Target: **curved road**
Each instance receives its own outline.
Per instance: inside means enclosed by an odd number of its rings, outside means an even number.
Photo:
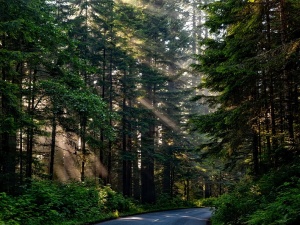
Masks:
[[[183,209],[168,211],[150,213],[131,216],[117,219],[96,224],[97,225],[209,225],[208,220],[211,216],[211,210],[208,208],[193,208],[191,209]]]

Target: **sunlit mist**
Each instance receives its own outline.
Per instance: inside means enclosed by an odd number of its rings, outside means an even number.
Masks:
[[[144,98],[138,98],[138,101],[146,108],[152,111],[155,116],[156,116],[167,126],[171,128],[176,131],[180,131],[179,127],[177,126],[175,122],[170,119],[170,118],[166,116],[155,107],[154,107],[148,99]]]

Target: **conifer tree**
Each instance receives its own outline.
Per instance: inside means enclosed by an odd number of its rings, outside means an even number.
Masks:
[[[296,65],[292,55],[298,55],[298,47],[292,49],[291,47],[296,45],[298,36],[294,34],[295,28],[290,18],[295,18],[293,12],[299,6],[293,1],[220,1],[206,5],[209,15],[209,19],[206,24],[215,38],[207,38],[202,41],[202,45],[206,50],[198,56],[200,63],[194,67],[206,73],[205,86],[218,93],[218,96],[214,99],[219,108],[215,113],[196,119],[197,126],[201,131],[212,134],[216,139],[211,144],[211,148],[220,151],[226,150],[229,157],[236,160],[250,158],[253,171],[257,175],[284,163],[289,160],[284,156],[298,154],[298,150],[293,146],[294,138],[295,113],[293,105],[298,105],[297,100],[291,97],[298,94],[294,88],[298,83],[293,75],[286,75],[290,73],[287,65]],[[286,33],[289,26],[289,35]],[[285,42],[289,37],[289,43]],[[287,141],[286,137],[292,141]]]

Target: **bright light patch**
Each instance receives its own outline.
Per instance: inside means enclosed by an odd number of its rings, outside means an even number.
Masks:
[[[150,109],[163,123],[171,128],[176,131],[178,131],[180,130],[177,125],[176,125],[174,121],[171,120],[171,119],[164,115],[155,108],[150,102],[150,101],[144,98],[139,98],[138,100],[142,105],[148,109]]]

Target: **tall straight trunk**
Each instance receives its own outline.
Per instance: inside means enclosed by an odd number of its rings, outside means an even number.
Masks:
[[[87,121],[87,117],[86,113],[82,113],[84,114],[80,115],[80,130],[81,146],[82,154],[81,173],[81,181],[85,181],[85,173],[86,153],[87,155],[86,146],[86,135]],[[83,49],[85,68],[86,66],[87,68],[87,55],[88,35],[88,0],[85,0],[84,16],[85,20],[85,29],[86,29],[83,35],[84,49]],[[83,72],[85,85],[88,86],[89,86],[89,78],[87,73],[86,68],[85,69]]]
[[[15,180],[14,175],[15,177],[16,155],[16,136],[17,135],[12,132],[3,131],[1,136],[0,138],[1,142],[0,151],[0,180],[1,184],[0,191],[10,192],[11,186],[12,188],[15,184]],[[9,107],[9,100],[5,95],[1,95],[1,103],[2,111],[3,115],[10,116],[12,116]]]
[[[254,173],[257,177],[259,174],[259,147],[258,140],[259,142],[258,135],[255,131],[253,131],[252,136],[253,136],[252,145],[252,149],[253,163],[253,167]]]
[[[99,151],[99,158],[100,164],[101,162],[104,166],[104,160],[105,162],[104,155],[104,131],[102,128],[100,131],[100,139],[101,143]],[[99,174],[99,179],[100,179],[104,178],[100,175]],[[102,173],[98,173],[100,174]]]
[[[138,130],[138,127],[136,126],[134,127],[132,127],[132,131],[134,130],[136,132],[132,132],[132,138],[133,140],[136,144],[134,145],[134,149],[132,149],[132,151],[135,155],[133,158],[132,165],[133,175],[132,173],[133,179],[133,195],[134,199],[139,200],[141,199],[141,184],[140,186],[141,176],[140,166],[141,158],[141,150],[139,146],[140,140],[136,131]]]
[[[167,194],[170,197],[172,197],[171,184],[171,165],[169,157],[169,154],[168,155],[164,162],[163,167],[163,193]],[[169,150],[167,151],[169,152]]]
[[[10,192],[12,187],[14,186],[16,181],[15,178],[16,156],[17,151],[16,144],[16,134],[11,127],[7,127],[9,128],[4,128],[1,133],[0,140],[0,182],[1,184],[0,191]],[[15,116],[11,108],[10,103],[9,96],[7,96],[8,93],[1,92],[1,114],[5,117],[13,117]],[[2,76],[1,78],[3,82],[7,82],[7,69],[3,65],[2,70]],[[5,37],[2,38],[3,46],[5,45]]]
[[[26,158],[26,168],[25,177],[30,179],[32,176],[32,172],[33,154],[33,136],[34,132],[33,125],[29,125],[31,126],[27,129],[27,141]],[[31,115],[31,123],[33,123],[33,119]]]
[[[266,151],[267,161],[268,167],[272,167],[272,152],[271,139],[270,135],[271,135],[270,129],[271,125],[271,113],[269,109],[269,103],[270,95],[269,91],[273,84],[269,79],[268,81],[268,75],[269,75],[267,71],[262,71],[263,81],[263,91],[264,95],[265,109],[267,109],[265,112],[265,122],[266,142]],[[270,10],[271,6],[270,5],[270,0],[266,0],[265,8],[266,22],[266,33],[267,33],[265,46],[262,47],[264,47],[266,51],[270,50],[271,44],[271,29]]]
[[[20,125],[19,134],[19,155],[19,180],[21,186],[23,183],[23,145],[23,126],[21,118],[19,120]],[[19,69],[18,69],[21,76],[20,77],[18,84],[20,92],[19,97],[19,104],[20,110],[22,109],[23,105],[23,100],[22,89],[23,87],[24,63],[20,63],[19,65]]]
[[[56,129],[57,125],[56,118],[56,112],[54,112],[55,108],[53,111],[52,120],[52,126],[51,139],[51,143],[50,158],[49,175],[49,179],[52,180],[53,180],[54,174],[54,163],[55,153],[56,137]]]
[[[81,173],[81,181],[85,181],[85,172],[86,154],[87,154],[86,147],[86,132],[87,120],[87,116],[84,114],[80,116],[80,121],[81,119],[80,126],[81,126],[80,129],[81,147],[82,153]]]
[[[1,151],[0,156],[2,157],[1,162],[2,166],[1,164],[0,174],[3,177],[0,177],[1,185],[2,186],[0,189],[1,190],[6,192],[10,192],[12,187],[16,184],[15,174],[16,170],[16,135],[12,134],[7,133],[9,132],[4,132],[1,137],[2,141],[2,146],[0,150]]]
[[[110,56],[109,74],[109,108],[112,113],[113,107],[113,98],[112,94],[113,88],[112,67],[113,63],[112,61],[113,59],[112,53],[113,54],[112,46],[111,45]],[[113,141],[109,140],[108,147],[107,164],[108,175],[106,180],[106,184],[111,184],[111,179],[112,161],[112,142]],[[111,127],[112,125],[112,119],[110,117],[109,123]]]
[[[126,146],[127,144],[126,135],[124,135],[123,138],[123,158],[124,156],[123,163],[123,195],[126,196],[130,197],[132,194],[132,185],[131,164],[131,160],[127,158],[129,157],[128,154],[129,152]]]
[[[20,185],[24,184],[23,183],[23,130],[24,129],[20,128],[19,135],[19,177]]]
[[[253,169],[253,173],[257,178],[260,173],[260,128],[260,117],[258,113],[253,116],[257,117],[253,119],[253,124],[251,124],[252,130],[251,128],[252,136],[252,153]],[[254,104],[258,101],[260,93],[259,81],[257,81],[251,92],[251,97],[252,101]]]
[[[141,199],[143,203],[155,203],[156,199],[154,176],[154,165],[155,143],[155,130],[156,122],[155,124],[156,119],[152,112],[148,111],[145,116],[145,118],[148,118],[146,130],[145,132],[142,132],[141,139]],[[151,105],[154,107],[156,103],[155,94],[156,96],[156,84],[148,84],[147,89],[147,93],[152,102]],[[157,60],[154,56],[154,66],[157,67]]]
[[[283,76],[286,83],[285,88],[286,86],[286,94],[287,104],[286,108],[287,114],[287,123],[288,127],[289,141],[290,143],[294,143],[295,134],[294,133],[294,122],[293,101],[293,85],[291,73],[286,69],[288,68],[284,68],[283,71]],[[280,11],[281,37],[281,41],[282,45],[284,45],[288,42],[287,25],[287,19],[286,4],[286,0],[280,0]]]
[[[85,14],[84,12],[85,20],[85,26],[86,30],[85,30],[83,40],[85,45],[84,46],[84,59],[85,67],[87,67],[88,53],[87,55],[88,42],[87,44],[88,40],[88,31],[89,33],[88,28],[88,0],[85,0],[85,8],[84,10]],[[86,70],[85,68],[84,75],[84,81],[87,87],[88,85],[89,87],[89,83],[90,84],[88,75]]]
[[[269,102],[270,106],[271,127],[271,131],[272,155],[272,163],[275,168],[278,164],[278,158],[277,154],[278,150],[278,140],[276,136],[276,122],[275,107],[275,103],[276,97],[274,93],[274,89],[275,83],[272,72],[271,71],[270,78],[270,98]]]
[[[105,93],[106,89],[105,90],[106,84],[106,47],[104,44],[103,53],[103,61],[102,68],[103,66],[102,79],[102,83],[101,92],[102,90],[101,96],[104,101],[105,97]],[[100,134],[100,138],[101,144],[99,152],[99,159],[102,164],[104,164],[105,161],[104,156],[104,131],[105,130],[101,129]],[[104,41],[106,38],[106,30],[105,28],[104,35]],[[103,177],[99,177],[100,180]]]
[[[28,113],[30,116],[30,121],[31,123],[27,130],[27,143],[26,162],[26,170],[25,177],[29,179],[31,179],[32,175],[33,152],[33,148],[34,130],[34,114],[35,108],[34,110],[35,100],[35,89],[36,75],[37,71],[36,70],[32,73],[34,74],[30,73],[31,74],[29,82],[30,89],[30,95],[28,99]]]
[[[175,177],[175,167],[173,161],[171,164],[171,169],[170,180],[171,178],[170,185],[171,185],[170,190],[171,192],[170,193],[172,199],[174,195],[173,191],[174,193],[173,189],[174,191]],[[174,154],[172,154],[172,158],[174,159]]]
[[[128,123],[128,128],[127,150],[130,155],[130,158],[127,163],[127,167],[128,181],[128,185],[127,185],[129,189],[128,195],[131,196],[132,196],[132,179],[133,175],[132,168],[132,152],[133,148],[132,133],[133,132],[131,123],[132,119],[132,117],[131,117]],[[129,101],[129,110],[131,111],[131,107],[132,107],[130,98]],[[129,115],[133,115],[132,114],[130,111]]]
[[[139,153],[137,150],[136,154],[136,158],[132,161],[133,178],[132,176],[133,193],[133,198],[139,201],[141,198],[141,191],[140,180],[140,176],[141,172],[139,166]]]
[[[155,196],[154,170],[154,141],[155,129],[154,122],[152,123],[148,123],[148,127],[146,132],[142,133],[141,140],[142,149],[141,154],[141,198],[143,203],[153,203],[156,201]],[[153,116],[150,112],[147,116],[147,118],[151,118],[154,120]]]
[[[172,197],[171,170],[172,151],[173,143],[169,143],[172,142],[167,138],[169,137],[163,137],[163,141],[165,149],[164,159],[163,164],[163,175],[162,188],[162,192],[166,194],[170,197]],[[168,128],[164,126],[162,126],[163,131],[161,132],[165,134],[170,133],[171,133],[171,130]]]
[[[259,164],[260,168],[261,168],[262,164],[262,162],[264,163],[262,156],[262,134],[261,123],[262,122],[258,121],[258,152]],[[261,171],[262,169],[260,169],[260,171],[261,172],[263,171]]]
[[[270,103],[269,102],[270,106],[270,110],[271,122],[271,126],[272,138],[274,138],[276,134],[276,126],[275,109],[274,102],[276,97],[274,95],[274,79],[272,73],[270,76],[270,101],[269,99]],[[275,141],[274,139],[273,141]],[[274,145],[274,142],[273,143]]]
[[[265,134],[266,142],[266,150],[265,154],[267,157],[267,161],[268,167],[271,167],[272,165],[272,159],[271,144],[271,140],[270,133],[271,135],[270,128],[270,114],[269,110],[266,110],[264,114],[265,126],[265,130],[266,136]],[[268,90],[268,86],[266,78],[264,78],[263,79],[263,85],[265,108],[267,109],[269,108],[268,101],[268,96],[269,94],[267,90]],[[264,75],[264,77],[267,75],[264,73],[263,77]]]
[[[128,108],[126,104],[127,94],[126,88],[127,76],[126,71],[124,71],[124,77],[123,98],[122,107],[123,111],[122,124],[122,139],[123,163],[123,172],[122,170],[123,178],[123,195],[125,196],[129,196],[129,198],[132,194],[132,190],[131,189],[132,185],[131,160],[129,157],[131,145],[130,147],[129,131],[130,133],[128,124],[127,119]]]
[[[113,65],[114,44],[113,41],[114,37],[113,32],[113,3],[112,1],[110,8],[110,12],[111,14],[109,32],[110,30],[110,48],[109,67],[109,109],[111,113],[113,110]],[[112,142],[113,141],[109,140],[108,145],[107,165],[108,174],[106,180],[106,184],[111,184],[112,180],[111,176],[112,168]],[[109,121],[110,126],[113,126],[111,117]]]

